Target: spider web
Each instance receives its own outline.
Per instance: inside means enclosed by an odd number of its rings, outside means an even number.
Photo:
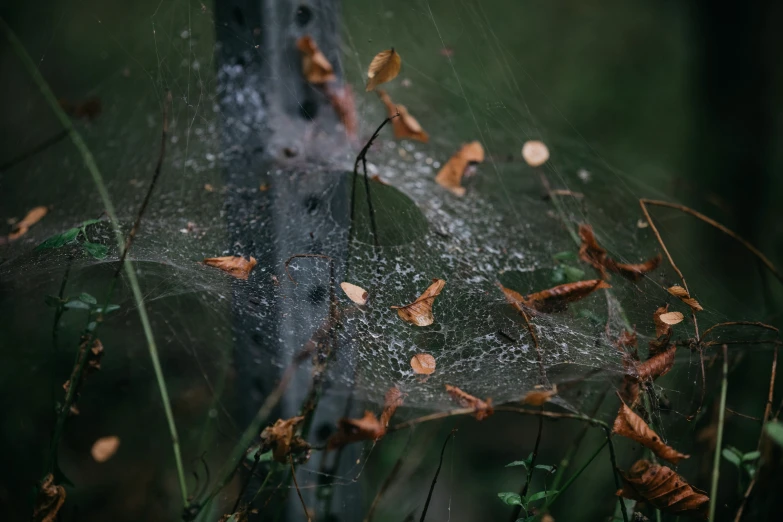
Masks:
[[[340,327],[325,369],[322,406],[317,411],[316,426],[333,425],[347,402],[379,411],[387,389],[397,385],[407,396],[400,417],[454,408],[444,383],[498,403],[517,401],[538,384],[559,385],[558,405],[575,411],[622,376],[621,354],[613,345],[622,330],[636,326],[642,346],[655,335],[651,312],[664,303],[687,314],[687,307],[669,297],[664,288],[678,281],[668,265],[635,283],[613,276],[611,291],[599,291],[561,313],[538,315],[532,320],[541,346],[535,348],[523,319],[505,301],[497,282],[525,294],[556,285],[555,272],[563,263],[585,271],[585,279],[597,277],[586,264],[560,256],[579,249],[571,236],[580,222],[592,224],[602,245],[620,262],[640,262],[661,251],[649,227],[639,227],[638,198],[660,192],[609,164],[571,124],[511,49],[512,34],[502,28],[503,13],[476,2],[343,3],[341,51],[328,56],[355,89],[360,138],[323,155],[323,146],[344,133],[334,114],[319,128],[305,123],[277,133],[272,144],[263,144],[265,96],[237,64],[215,63],[215,11],[200,2],[135,3],[120,15],[100,4],[54,4],[42,13],[23,13],[13,22],[45,76],[65,66],[77,70],[52,86],[63,98],[99,97],[104,111],[94,122],[77,124],[104,175],[125,231],[134,220],[155,164],[166,91],[173,93],[164,170],[131,253],[152,319],[188,460],[209,449],[210,459],[219,462],[295,355],[328,319],[331,293],[337,298]],[[25,339],[24,368],[4,387],[26,391],[29,399],[8,407],[9,418],[28,410],[37,422],[48,423],[52,384],[66,379],[83,316],[66,313],[53,356],[44,295],[55,295],[68,272],[67,294],[105,295],[118,255],[105,222],[90,229],[91,240],[111,246],[107,259],[93,260],[75,245],[41,253],[33,248],[47,237],[103,214],[102,205],[70,141],[62,140],[1,173],[3,214],[20,217],[36,204],[51,206],[51,212],[24,237],[0,249],[0,302],[3,354],[10,354],[17,339]],[[119,388],[126,399],[138,401],[136,415],[118,420],[115,429],[147,420],[161,426],[154,381],[130,291],[123,285],[115,299],[122,309],[103,326],[101,337],[108,352],[97,388]],[[369,184],[380,246],[375,248],[363,178],[354,183],[350,173],[358,149],[387,114],[374,94],[362,92],[366,66],[377,51],[393,46],[403,58],[402,74],[386,87],[395,102],[406,105],[432,137],[428,144],[394,141],[387,127],[368,153]],[[763,318],[764,307],[750,302],[753,295],[727,295],[716,276],[692,269],[702,261],[688,247],[695,232],[682,226],[686,218],[669,212],[660,224],[674,257],[681,262],[706,310],[698,316],[702,330],[740,308],[749,320]],[[11,108],[5,126],[22,129],[2,147],[2,158],[12,158],[58,132],[58,127],[17,65],[10,65],[15,80],[4,86],[3,98],[28,100]],[[488,157],[466,181],[467,195],[458,198],[435,183],[436,172],[463,142],[482,141]],[[413,302],[434,277],[446,280],[445,290],[434,301],[434,325],[421,328],[402,322],[391,307]],[[237,281],[199,261],[219,255],[252,255],[260,261],[247,281]],[[281,416],[295,415],[310,389],[312,365],[302,364],[281,403]],[[551,149],[551,160],[538,170],[520,158],[521,145],[529,139],[543,139]],[[244,53],[262,53],[260,32],[237,21],[229,30]],[[687,413],[699,393],[693,388],[666,387],[675,410]],[[682,348],[674,377],[698,382],[698,359]],[[256,173],[253,155],[274,156],[285,148],[296,155],[282,166]],[[415,353],[432,353],[438,365],[427,379],[414,374],[409,361]],[[370,291],[368,306],[354,305],[334,283],[355,283]],[[305,109],[298,96],[300,87],[283,79],[276,95]],[[332,257],[337,277],[330,282],[328,261],[318,258],[293,258],[288,279],[284,262],[296,254],[319,254]],[[563,213],[545,196],[542,175],[555,187],[577,195],[556,196]],[[110,401],[90,396],[89,386],[80,402],[83,411],[98,411]],[[693,336],[689,319],[674,328],[680,340]],[[294,37],[308,29],[276,25],[271,29]],[[226,97],[244,109],[240,116],[223,112]],[[24,27],[52,27],[49,38],[31,30],[25,39]],[[80,23],[89,26],[91,41],[79,40]],[[355,469],[335,475],[335,483],[354,477]],[[69,456],[78,461],[79,444],[71,439]],[[729,302],[724,314],[710,306],[710,302]],[[15,61],[6,49],[5,64]]]

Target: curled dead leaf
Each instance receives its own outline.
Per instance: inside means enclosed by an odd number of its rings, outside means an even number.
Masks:
[[[654,355],[644,362],[636,364],[636,371],[641,381],[654,380],[664,375],[670,371],[673,366],[676,353],[676,346],[672,345],[667,349]]]
[[[302,56],[302,72],[307,82],[314,84],[322,84],[336,80],[332,66],[320,50],[312,37],[306,34],[297,40],[297,46]]]
[[[328,99],[344,128],[347,135],[352,138],[356,136],[358,129],[358,123],[355,106],[353,90],[350,85],[347,84],[340,87],[327,86],[326,92]]]
[[[685,288],[679,285],[674,285],[666,289],[670,294],[678,298],[683,302],[689,306],[692,310],[697,311],[702,311],[703,307],[699,304],[697,300],[691,297]]]
[[[635,441],[643,445],[653,451],[657,456],[670,462],[676,465],[683,459],[689,458],[690,456],[680,453],[671,447],[665,444],[657,434],[645,423],[643,419],[624,403],[621,406],[613,425],[613,433],[617,434]]]
[[[638,378],[634,375],[626,374],[618,390],[618,394],[623,402],[634,407],[639,400],[640,386]]]
[[[434,373],[436,366],[436,359],[430,354],[421,353],[423,354],[417,354],[412,357],[410,364],[414,372],[414,373],[428,375]]]
[[[387,93],[382,90],[378,90],[378,94],[385,106],[389,117],[394,117],[399,111],[399,116],[391,120],[395,139],[410,139],[419,141],[423,143],[428,143],[429,137],[415,118],[411,116],[406,107],[402,105],[395,105]]]
[[[351,283],[346,282],[342,282],[340,285],[342,289],[351,301],[359,305],[365,305],[367,301],[368,297],[368,292],[362,288],[358,286]]]
[[[678,324],[683,321],[684,317],[682,313],[675,311],[673,312],[669,312],[660,314],[658,318],[663,323],[667,325],[674,325]]]
[[[295,428],[304,420],[303,416],[289,418],[285,420],[279,419],[271,426],[266,427],[261,434],[261,438],[264,448],[268,448],[272,450],[274,460],[281,463],[289,463],[289,455],[293,452],[297,453],[308,450],[310,445],[300,437],[295,435],[294,436]]]
[[[557,388],[556,385],[549,389],[537,387],[526,394],[522,400],[523,403],[534,406],[541,406],[557,394]]]
[[[615,346],[622,351],[626,349],[634,349],[637,347],[638,339],[637,333],[635,329],[632,331],[622,330],[615,342]]]
[[[447,392],[452,398],[454,400],[464,408],[470,408],[474,409],[474,417],[478,420],[482,420],[494,413],[494,410],[492,406],[492,399],[488,398],[484,401],[465,392],[457,387],[446,384],[445,387]]]
[[[536,140],[529,140],[523,145],[522,152],[523,159],[532,167],[537,167],[542,165],[548,161],[550,154],[547,146],[542,141]]]
[[[107,461],[115,454],[119,447],[120,443],[119,437],[115,436],[105,436],[107,437],[102,437],[96,440],[92,446],[91,450],[91,454],[94,460],[101,463]]]
[[[431,284],[421,295],[417,300],[410,304],[402,306],[393,306],[390,308],[396,309],[400,318],[412,324],[419,326],[427,326],[433,324],[434,320],[432,309],[435,297],[439,295],[445,285],[445,280],[439,279],[433,279]]]
[[[10,234],[8,236],[8,241],[14,241],[28,232],[30,227],[31,227],[41,220],[48,212],[48,208],[44,206],[39,206],[30,210],[23,219],[15,223]]]
[[[668,313],[668,303],[667,305],[657,308],[653,315],[653,319],[656,329],[656,339],[649,342],[650,354],[652,356],[661,352],[667,348],[673,332],[670,325],[661,320],[661,316]]]
[[[398,407],[402,406],[404,397],[401,391],[396,387],[392,387],[385,393],[384,407],[380,419],[380,423],[385,430],[388,426],[390,420]]]
[[[525,296],[498,283],[509,303],[520,311],[522,306],[544,313],[561,311],[567,309],[567,304],[583,299],[596,290],[604,288],[612,288],[609,284],[602,280],[598,279],[564,284]]]
[[[241,256],[222,256],[224,257],[207,258],[203,261],[206,265],[218,268],[239,279],[247,280],[251,271],[258,261],[251,256],[248,260]]]
[[[705,517],[709,502],[708,496],[702,491],[688,484],[686,480],[668,467],[652,463],[646,460],[638,460],[627,473],[621,472],[624,483],[623,488],[616,493],[625,498],[648,502],[654,507],[664,512],[682,514],[690,514]]]
[[[660,254],[642,263],[632,264],[620,263],[609,257],[605,249],[599,245],[596,239],[591,225],[581,224],[578,230],[582,242],[580,246],[579,255],[580,259],[588,263],[600,272],[602,278],[607,279],[608,275],[607,270],[616,273],[632,281],[637,281],[642,278],[645,274],[654,270],[659,266],[662,259]]]
[[[63,505],[66,498],[66,492],[63,486],[54,484],[54,477],[50,472],[40,484],[40,488],[35,501],[32,518],[32,522],[54,522],[57,520],[59,511]]]
[[[328,445],[329,449],[333,449],[338,448],[350,443],[365,440],[377,440],[385,435],[386,429],[372,412],[366,410],[363,418],[357,419],[343,418],[338,421],[338,430],[329,440]]]
[[[435,181],[440,185],[458,196],[463,196],[466,190],[461,184],[464,175],[466,170],[471,163],[480,163],[484,161],[484,149],[480,142],[474,141],[464,145],[445,163],[436,176]]]
[[[368,77],[368,82],[366,87],[366,91],[371,91],[377,86],[392,80],[398,75],[401,67],[401,59],[398,53],[392,48],[381,52],[374,57],[369,66],[367,75]]]

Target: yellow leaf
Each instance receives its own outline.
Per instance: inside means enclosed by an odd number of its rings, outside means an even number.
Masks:
[[[371,91],[377,86],[392,80],[398,75],[401,67],[401,60],[399,55],[393,48],[378,53],[373,59],[368,69],[368,81],[366,91]]]

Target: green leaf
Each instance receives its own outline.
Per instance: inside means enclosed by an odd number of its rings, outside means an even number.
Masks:
[[[102,307],[98,307],[93,310],[97,313],[103,313],[107,314],[117,310],[121,308],[119,305],[113,304],[109,304],[104,311]]]
[[[555,467],[551,465],[547,465],[539,464],[534,466],[536,467],[534,468],[547,471],[548,473],[552,473],[555,469]]]
[[[777,421],[771,421],[765,424],[764,429],[768,437],[776,443],[782,447],[783,447],[783,424]]]
[[[578,258],[576,253],[572,251],[564,251],[556,253],[552,256],[554,260],[563,261],[577,261]]]
[[[528,469],[529,463],[529,461],[525,460],[517,460],[519,461],[514,461],[506,465],[505,467],[509,467],[522,466],[526,469]]]
[[[547,491],[541,491],[531,495],[525,499],[525,504],[529,503],[549,497],[558,493],[556,490],[549,490]]]
[[[69,309],[81,309],[88,310],[91,308],[89,304],[79,300],[69,300],[64,304],[64,308]]]
[[[756,450],[745,454],[742,457],[742,461],[743,463],[751,461],[754,461],[761,457],[760,456],[760,451]]]
[[[78,236],[80,229],[78,228],[72,228],[62,233],[50,237],[36,247],[36,250],[41,250],[59,248],[74,241]]]
[[[742,454],[738,449],[728,446],[722,450],[722,454],[723,458],[730,462],[735,466],[739,467],[741,462]]]
[[[99,223],[102,221],[99,219],[90,219],[92,220],[87,220],[83,222],[80,224],[80,228],[86,227],[93,224]]]
[[[91,295],[87,293],[82,293],[78,296],[78,300],[91,305],[97,305],[97,299]]]
[[[499,492],[498,496],[505,504],[510,505],[518,505],[523,506],[522,500],[519,494],[511,492]]]
[[[246,455],[246,459],[250,462],[254,462],[257,455],[261,449],[261,444],[253,446],[250,451],[248,451]],[[259,455],[259,462],[267,462],[272,461],[273,455],[271,450],[266,452]]]
[[[104,245],[99,244],[90,242],[84,242],[82,246],[91,256],[97,259],[104,259],[107,255],[108,251],[108,247]]]

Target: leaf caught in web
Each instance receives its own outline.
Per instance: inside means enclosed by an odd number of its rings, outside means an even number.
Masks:
[[[620,263],[609,257],[606,251],[596,240],[592,226],[585,224],[581,224],[578,229],[579,235],[582,242],[580,246],[579,255],[580,259],[588,263],[601,273],[602,278],[606,279],[608,276],[607,271],[614,272],[632,281],[637,281],[642,278],[645,274],[655,270],[659,265],[662,259],[660,254],[642,263],[634,264],[630,264]]]
[[[484,149],[480,142],[474,141],[462,146],[443,166],[438,173],[435,180],[438,184],[447,189],[458,196],[463,196],[466,190],[461,184],[466,170],[471,163],[480,163],[484,161]]]
[[[401,59],[398,53],[392,48],[381,52],[374,57],[369,66],[367,75],[368,77],[368,82],[366,87],[366,91],[371,91],[377,86],[392,80],[398,75],[401,67]]]
[[[686,304],[691,307],[692,310],[697,311],[702,311],[703,307],[699,304],[697,300],[691,297],[685,288],[679,285],[673,285],[667,289],[668,293],[678,298]]]
[[[431,355],[422,353],[414,355],[411,359],[410,364],[415,374],[429,375],[435,372],[436,365],[436,359]]]
[[[446,283],[444,279],[433,279],[431,284],[421,295],[417,300],[410,304],[402,306],[391,306],[392,309],[396,309],[399,317],[405,321],[418,326],[427,326],[433,324],[434,320],[432,309],[435,297],[439,295]]]
[[[8,236],[8,241],[14,241],[28,232],[30,227],[31,227],[40,221],[48,212],[48,208],[45,206],[38,206],[30,210],[21,221],[17,222],[13,227],[12,231]]]
[[[678,324],[683,321],[684,317],[682,313],[674,311],[676,312],[671,312],[663,313],[659,315],[659,320],[663,323],[667,325],[674,325]]]
[[[385,429],[388,427],[390,420],[398,407],[402,406],[403,402],[403,393],[396,387],[392,387],[385,393],[384,406],[380,419],[381,426]]]
[[[618,490],[617,495],[633,500],[649,502],[655,508],[667,513],[687,514],[705,517],[709,502],[709,498],[706,493],[692,486],[682,477],[668,467],[652,463],[646,460],[638,460],[627,473],[621,472],[624,483],[623,489]]]
[[[312,37],[306,34],[297,40],[297,47],[302,55],[302,72],[306,80],[312,84],[322,84],[336,80],[332,66],[320,50]]]
[[[522,152],[523,159],[532,167],[537,167],[542,165],[547,162],[550,156],[548,148],[542,141],[536,140],[529,140],[523,145]]]
[[[557,393],[557,387],[554,386],[550,389],[545,389],[541,388],[532,390],[527,393],[522,400],[523,403],[534,406],[541,406],[553,398]]]
[[[614,261],[611,270],[632,281],[637,281],[642,278],[645,274],[654,270],[659,266],[662,259],[661,255],[657,254],[656,256],[642,263],[632,264],[619,263]]]
[[[494,411],[491,398],[487,398],[486,401],[480,399],[465,392],[457,387],[446,384],[445,387],[447,392],[452,398],[452,399],[465,408],[470,408],[474,409],[474,415],[477,420],[482,420],[494,413]]]
[[[329,440],[328,445],[329,449],[335,449],[350,443],[366,440],[377,440],[385,435],[386,429],[374,414],[366,410],[364,416],[359,419],[341,418],[338,422],[338,430]]]
[[[358,130],[358,124],[353,89],[347,84],[339,87],[328,86],[326,93],[329,101],[343,126],[348,137],[354,138]]]
[[[640,380],[644,381],[649,380],[654,380],[670,371],[673,366],[676,352],[676,346],[671,345],[668,349],[651,357],[646,361],[635,366]]]
[[[504,293],[508,302],[518,309],[522,306],[544,313],[562,311],[566,309],[568,303],[578,301],[586,297],[596,290],[606,288],[612,288],[609,284],[602,280],[598,279],[565,284],[524,296],[513,290],[507,288],[498,283],[499,286]]]
[[[394,135],[396,139],[410,139],[426,143],[429,141],[429,137],[415,118],[410,114],[405,106],[401,105],[395,105],[388,94],[383,90],[377,90],[378,94],[387,109],[387,113],[390,118],[395,116],[399,111],[399,116],[391,120]]]
[[[43,480],[36,498],[33,510],[32,520],[35,522],[53,522],[58,519],[58,514],[66,498],[66,492],[63,486],[54,484],[54,477],[50,472]]]
[[[265,428],[261,433],[261,437],[263,448],[271,448],[273,452],[273,457],[275,461],[282,463],[287,463],[293,448],[299,451],[310,446],[300,437],[294,435],[295,428],[304,420],[304,416],[299,416],[283,420],[279,419],[271,426]]]
[[[362,288],[358,286],[351,283],[346,282],[342,282],[340,285],[342,289],[350,300],[359,305],[366,305],[368,297],[368,292]]]
[[[617,434],[635,441],[652,450],[658,457],[677,465],[681,460],[690,457],[677,451],[663,442],[658,434],[653,431],[634,411],[624,403],[621,406],[613,425],[613,433]]]
[[[120,439],[116,436],[106,436],[98,439],[94,442],[91,450],[91,454],[94,460],[100,463],[105,462],[111,458],[117,451],[120,445]]]
[[[208,258],[204,259],[204,263],[209,266],[218,268],[239,279],[247,280],[251,271],[257,263],[256,259],[252,257],[246,259],[241,256],[223,256],[225,257]]]

